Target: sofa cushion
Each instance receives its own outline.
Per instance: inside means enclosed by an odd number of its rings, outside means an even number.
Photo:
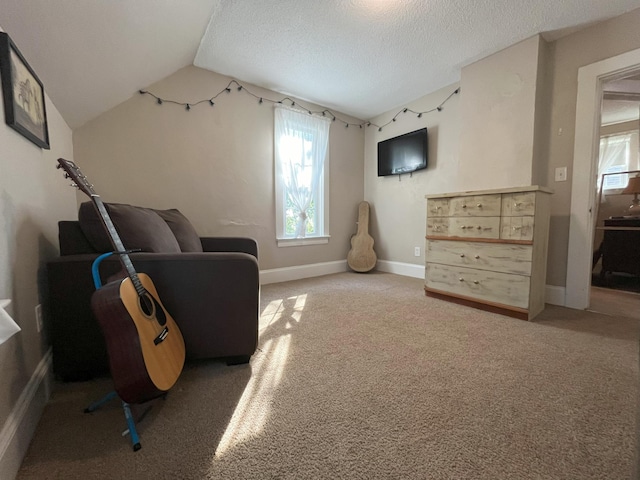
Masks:
[[[195,229],[189,220],[177,209],[171,209],[167,210],[154,210],[167,224],[173,233],[179,245],[182,252],[203,252],[203,248],[199,237]]]
[[[105,203],[105,207],[123,244],[126,249],[140,249],[145,252],[166,253],[179,253],[181,250],[176,238],[167,224],[155,211],[151,209],[123,204]],[[109,237],[96,210],[91,202],[83,202],[80,207],[78,217],[82,230],[89,241],[98,252],[107,252],[113,250]]]

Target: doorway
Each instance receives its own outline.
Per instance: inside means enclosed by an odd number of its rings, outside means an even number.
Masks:
[[[567,274],[565,294],[565,306],[578,309],[586,309],[590,307],[591,293],[591,275],[593,264],[594,239],[592,233],[595,229],[597,206],[596,190],[597,162],[599,152],[601,113],[601,101],[605,82],[625,77],[640,69],[640,48],[581,68],[578,73],[578,92],[576,108],[576,130],[574,144],[574,160],[573,164],[571,206]]]
[[[629,206],[635,199],[630,192],[640,185],[633,179],[640,171],[639,125],[640,117],[640,69],[618,78],[603,81],[601,102],[595,212],[593,270],[592,269],[589,310],[602,313],[640,317],[640,271],[635,270],[640,262],[638,247],[640,235],[640,216],[630,215]],[[637,230],[624,230],[625,226]]]

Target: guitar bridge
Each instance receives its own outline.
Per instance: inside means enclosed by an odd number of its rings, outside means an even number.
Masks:
[[[165,326],[165,327],[160,333],[154,340],[154,344],[157,345],[164,341],[169,332],[168,327]]]

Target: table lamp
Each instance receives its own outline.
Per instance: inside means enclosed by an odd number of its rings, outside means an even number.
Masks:
[[[630,177],[627,187],[620,193],[625,194],[633,194],[634,198],[631,204],[628,209],[628,215],[633,216],[640,216],[640,202],[638,198],[638,194],[640,194],[640,175],[636,175],[635,177]]]

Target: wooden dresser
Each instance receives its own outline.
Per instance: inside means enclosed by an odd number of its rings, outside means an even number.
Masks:
[[[427,195],[426,259],[425,290],[427,295],[523,319],[531,320],[544,309],[549,221],[549,202],[551,190],[536,186],[503,189]]]

